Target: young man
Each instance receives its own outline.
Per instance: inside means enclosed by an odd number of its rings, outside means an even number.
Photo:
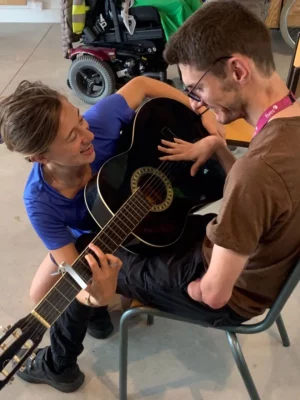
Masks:
[[[84,201],[83,190],[86,183],[99,169],[104,162],[115,154],[120,133],[124,126],[132,121],[136,109],[146,97],[169,97],[190,106],[189,99],[181,92],[170,86],[149,78],[140,77],[131,81],[117,93],[103,100],[88,110],[82,117],[77,109],[60,94],[40,83],[21,82],[15,93],[0,102],[0,130],[2,138],[10,150],[19,152],[34,163],[25,188],[24,199],[27,212],[32,225],[47,248],[49,253],[39,268],[33,280],[30,291],[30,295],[34,303],[38,303],[59,277],[50,275],[63,260],[70,264],[79,256],[74,243],[76,238],[85,232],[94,230],[95,226],[87,211]],[[76,363],[77,357],[83,349],[82,344],[86,331],[95,338],[105,338],[112,333],[113,327],[106,307],[96,307],[107,305],[111,296],[115,293],[118,279],[118,292],[130,297],[135,297],[148,302],[142,289],[153,281],[160,296],[163,292],[155,275],[147,282],[142,280],[147,276],[135,272],[144,268],[157,271],[162,282],[166,267],[165,261],[155,258],[149,259],[135,257],[121,250],[118,254],[122,259],[102,254],[99,249],[92,248],[100,260],[101,270],[91,255],[87,258],[95,275],[87,293],[83,291],[51,329],[51,346],[39,351],[34,363],[27,361],[26,370],[19,375],[27,381],[37,383],[47,383],[62,391],[74,391],[80,387],[84,378]],[[223,127],[215,122],[215,118],[210,111],[201,116],[203,124],[211,134],[223,135]],[[195,247],[200,251],[199,238],[191,241],[191,245],[177,254],[177,259],[197,260],[191,248]],[[172,276],[173,286],[178,287],[186,283],[175,270]],[[199,217],[195,220],[202,224],[202,240],[207,219]],[[125,264],[123,271],[117,276],[123,260]],[[167,255],[170,264],[173,249]],[[183,279],[189,279],[192,269]],[[225,315],[230,314],[230,310],[225,310]],[[113,267],[108,267],[108,261],[112,263]],[[199,304],[193,310],[198,312]],[[207,108],[200,107],[200,112]]]
[[[196,160],[192,169],[192,175],[209,155],[215,153],[228,173],[220,215],[209,223],[203,246],[203,255],[209,271],[200,279],[196,279],[188,285],[188,294],[196,301],[203,302],[216,309],[227,303],[237,313],[248,318],[261,313],[272,304],[293,266],[299,254],[300,239],[298,226],[300,222],[300,173],[297,166],[300,155],[300,107],[275,70],[268,29],[236,1],[210,2],[191,17],[171,39],[164,55],[169,64],[179,64],[183,78],[193,103],[211,108],[220,123],[227,124],[239,118],[245,118],[254,128],[254,134],[247,155],[235,162],[228,153],[224,140],[215,136],[208,137],[195,144],[180,141],[176,143],[164,142],[160,149],[169,155],[161,159],[176,160]]]

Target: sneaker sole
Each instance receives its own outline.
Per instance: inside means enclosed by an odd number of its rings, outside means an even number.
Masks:
[[[82,385],[84,383],[85,377],[84,373],[81,370],[79,376],[74,382],[70,383],[56,383],[50,380],[46,379],[40,379],[32,377],[22,373],[23,372],[17,372],[16,376],[18,376],[23,380],[29,383],[38,384],[46,384],[56,389],[61,392],[68,393],[74,392],[78,390]]]

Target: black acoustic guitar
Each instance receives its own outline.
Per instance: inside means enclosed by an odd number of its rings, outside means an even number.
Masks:
[[[122,245],[130,251],[137,252],[159,251],[177,242],[183,233],[188,215],[197,208],[221,198],[224,184],[225,174],[217,161],[211,159],[199,171],[195,177],[190,176],[191,162],[163,162],[159,160],[160,153],[157,148],[162,139],[172,140],[176,137],[191,142],[199,140],[207,135],[199,117],[185,106],[173,100],[165,99],[154,99],[143,105],[136,115],[133,124],[122,132],[120,143],[125,150],[105,163],[97,175],[85,187],[85,199],[87,208],[97,225],[100,231],[92,241],[106,253],[113,253]],[[35,357],[34,352],[46,331],[59,317],[73,300],[82,288],[86,287],[92,275],[85,258],[90,249],[85,248],[71,267],[63,263],[60,267],[61,277],[29,315],[19,321],[13,326],[6,329],[0,340],[0,390],[10,381],[17,370],[21,368],[28,357]]]

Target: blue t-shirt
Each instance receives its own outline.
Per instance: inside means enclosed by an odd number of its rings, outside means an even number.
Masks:
[[[26,184],[24,192],[24,202],[29,219],[35,230],[45,245],[50,250],[54,250],[75,242],[76,238],[82,234],[90,231],[92,218],[91,220],[84,201],[84,188],[72,199],[66,198],[53,188],[44,180],[42,167],[40,163],[34,163],[33,167]],[[92,173],[95,174],[105,162],[115,154],[118,140],[123,127],[131,122],[136,112],[130,108],[124,98],[118,94],[114,94],[98,102],[82,115],[89,124],[90,129],[95,136],[93,142],[96,156],[94,161],[91,165]]]

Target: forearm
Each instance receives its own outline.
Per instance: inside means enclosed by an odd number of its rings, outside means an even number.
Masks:
[[[204,275],[200,283],[201,301],[206,304],[210,307],[214,309],[218,309],[224,307],[228,302],[231,297],[232,293],[232,287],[226,287],[226,285],[220,285],[208,274]]]
[[[227,146],[226,141],[221,138],[217,138],[215,148],[215,154],[217,157],[220,163],[224,169],[226,173],[227,175],[235,162],[237,160],[236,159],[232,153],[230,151]]]
[[[158,80],[146,77],[141,76],[133,79],[117,92],[124,97],[130,107],[136,110],[141,104],[145,98],[155,98],[164,97],[176,100],[191,108],[190,104],[189,99],[186,95],[179,90],[169,85]]]
[[[200,289],[202,301],[212,308],[218,309],[226,305],[231,297],[235,283],[243,270],[248,260],[248,256],[246,255],[239,254],[231,250],[215,245],[214,246],[211,261],[208,269],[206,273],[200,281]]]
[[[139,77],[143,83],[144,91],[144,97],[149,98],[165,97],[176,100],[180,102],[190,108],[191,108],[190,102],[188,97],[184,93],[170,85],[160,81],[151,78],[143,77]]]

